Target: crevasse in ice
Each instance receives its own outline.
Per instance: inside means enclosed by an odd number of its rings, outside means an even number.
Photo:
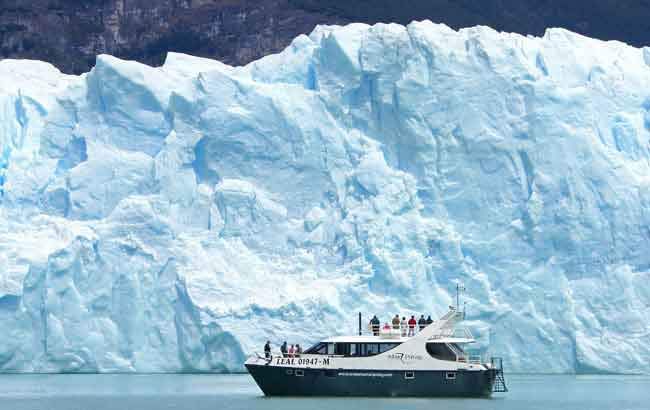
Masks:
[[[483,27],[455,31],[427,21],[403,25],[319,27],[310,35],[297,37],[287,49],[240,68],[171,52],[160,69],[101,55],[92,71],[79,77],[64,75],[45,62],[0,60],[0,368],[4,371],[196,371],[239,370],[246,354],[259,350],[265,340],[311,343],[321,336],[355,332],[357,310],[387,318],[396,313],[441,315],[454,300],[453,287],[457,279],[465,283],[469,324],[479,339],[474,349],[504,357],[509,370],[553,372],[642,372],[649,365],[650,263],[650,51],[614,42],[601,42],[559,29],[548,30],[543,39],[503,33]]]

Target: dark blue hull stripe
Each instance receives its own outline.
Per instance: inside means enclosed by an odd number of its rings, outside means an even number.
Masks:
[[[346,396],[387,397],[490,397],[495,377],[495,370],[465,371],[416,371],[412,372],[398,371],[374,370],[318,369],[293,368],[261,365],[246,365],[248,370],[266,396]]]

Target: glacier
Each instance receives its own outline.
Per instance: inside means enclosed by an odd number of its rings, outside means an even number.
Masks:
[[[70,77],[45,62],[0,60],[0,329],[0,372],[82,372],[239,371],[246,355],[260,350],[264,341],[308,344],[325,335],[356,332],[356,314],[442,314],[454,300],[454,282],[465,283],[468,324],[478,337],[477,350],[503,356],[509,371],[646,373],[650,362],[650,136],[650,49],[591,39],[560,29],[551,29],[541,38],[498,32],[483,26],[456,31],[424,20],[404,26],[394,24],[323,26],[296,38],[286,50],[241,67],[170,52],[163,66],[155,68],[101,54],[90,73]]]

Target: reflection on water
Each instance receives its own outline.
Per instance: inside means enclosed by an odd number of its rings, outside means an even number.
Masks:
[[[265,398],[248,375],[187,375],[183,374],[115,375],[0,375],[0,409],[23,410],[99,410],[112,409],[129,410],[200,409],[293,410],[370,409],[374,410],[391,409],[436,409],[453,410],[457,409],[542,410],[576,409],[593,410],[650,410],[650,377],[640,376],[590,376],[506,375],[510,393],[496,395],[490,399],[311,398]]]

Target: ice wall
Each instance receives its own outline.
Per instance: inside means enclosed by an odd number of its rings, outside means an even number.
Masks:
[[[403,25],[319,27],[310,35],[297,37],[287,50],[236,69],[214,61],[171,53],[160,69],[100,55],[92,72],[78,77],[63,75],[44,62],[0,60],[0,327],[0,368],[4,371],[200,371],[240,369],[245,354],[258,350],[265,340],[309,343],[324,335],[354,332],[357,311],[382,314],[442,313],[453,300],[454,280],[466,283],[469,322],[481,339],[476,348],[505,357],[509,370],[551,372],[644,372],[649,364],[650,251],[650,51],[614,42],[601,42],[553,28],[541,39],[497,32],[484,27],[456,31],[427,21]]]

